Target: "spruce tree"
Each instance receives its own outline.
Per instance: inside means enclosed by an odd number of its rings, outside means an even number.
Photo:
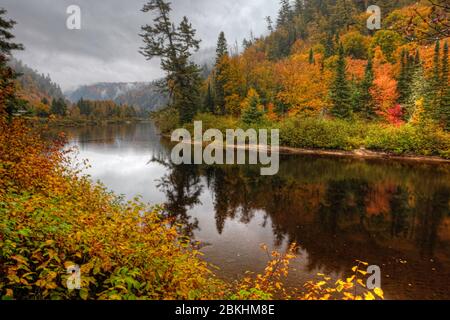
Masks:
[[[339,48],[339,52],[338,59],[336,64],[335,77],[333,82],[331,86],[330,94],[332,105],[332,113],[335,117],[342,118],[349,118],[351,115],[351,94],[350,87],[348,81],[346,77],[346,64],[343,46],[342,47],[342,43]]]
[[[312,48],[311,47],[309,54],[309,64],[315,64],[314,52]]]
[[[418,119],[417,114],[427,110],[429,106],[427,99],[426,99],[429,88],[430,85],[425,76],[423,67],[420,62],[414,69],[410,86],[411,86],[411,91],[406,104],[406,112],[407,120],[410,121],[413,119],[417,120],[421,120],[423,119]],[[419,110],[419,108],[423,109],[425,110]]]
[[[441,80],[440,71],[441,73],[440,58],[440,43],[438,39],[435,44],[434,54],[433,61],[433,72],[432,77],[430,83],[430,87],[427,96],[431,110],[429,110],[430,115],[434,118],[438,118],[440,103]]]
[[[211,86],[211,84],[208,80],[208,84],[204,102],[204,111],[207,112],[214,113],[215,111],[215,106],[214,97]]]
[[[228,51],[228,47],[224,32],[220,32],[219,36],[216,51],[216,55],[215,76],[214,81],[215,79],[215,103],[219,110],[222,115],[226,114],[225,113],[225,88],[224,90],[225,83],[224,74],[227,67],[225,63],[226,62],[225,58],[229,55]]]
[[[370,92],[373,85],[374,77],[373,64],[372,59],[370,56],[368,62],[366,66],[364,79],[362,80],[360,88],[361,96],[360,95],[361,110],[365,118],[371,119],[376,116],[375,107],[372,96]]]
[[[407,51],[403,48],[401,55],[401,61],[400,72],[397,83],[397,89],[399,93],[399,97],[398,101],[402,104],[406,102],[408,98],[409,94],[408,72],[408,55]]]
[[[288,0],[281,0],[280,3],[280,8],[277,21],[277,28],[281,28],[283,27],[287,28],[291,24],[293,16],[293,13],[291,9],[290,1]]]
[[[443,124],[444,128],[448,131],[450,131],[450,97],[449,74],[449,49],[448,44],[449,43],[445,42],[443,51],[442,66],[442,78],[441,85],[442,83],[441,93],[441,97],[439,111],[439,116],[440,120]]]
[[[250,97],[249,106],[246,110],[245,109],[242,115],[242,122],[247,125],[255,124],[256,123],[260,122],[263,116],[263,112],[262,112],[258,109],[260,104],[260,100],[258,95],[256,94]]]
[[[164,0],[150,0],[144,6],[142,11],[154,15],[152,23],[142,27],[142,32],[140,35],[143,39],[145,46],[141,48],[140,53],[150,60],[156,57],[161,58],[161,67],[166,73],[165,83],[174,107],[178,110],[179,116],[179,120],[181,124],[192,121],[199,105],[200,87],[200,72],[199,67],[190,61],[193,52],[198,51],[199,47],[200,41],[195,38],[196,31],[185,16],[177,27],[170,19],[171,5]]]
[[[50,110],[51,114],[64,117],[67,113],[67,105],[63,98],[59,98],[57,99],[53,99]]]
[[[7,11],[0,7],[0,117],[4,117],[5,113],[10,120],[12,115],[16,110],[19,103],[16,93],[15,80],[18,75],[7,64],[11,56],[11,52],[15,50],[23,50],[23,46],[13,42],[14,36],[11,32],[16,22],[5,17]]]

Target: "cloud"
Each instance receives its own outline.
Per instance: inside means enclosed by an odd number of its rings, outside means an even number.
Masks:
[[[66,90],[84,84],[99,82],[119,82],[150,81],[159,78],[163,75],[159,67],[159,61],[147,61],[138,52],[142,42],[138,34],[141,26],[151,22],[151,16],[140,11],[145,1],[141,0],[101,0],[2,0],[2,6],[8,10],[8,16],[18,22],[14,31],[17,41],[25,45],[26,50],[15,54],[17,58],[23,60],[26,64],[42,73],[48,74]],[[257,35],[264,33],[266,28],[264,18],[269,15],[274,16],[278,9],[278,1],[270,0],[251,0],[247,1],[237,0],[172,0],[173,19],[179,21],[183,16],[187,16],[197,30],[197,36],[202,39],[200,56],[203,57],[209,53],[216,44],[218,33],[224,30],[230,44],[236,41],[240,42],[252,32]],[[73,4],[80,6],[82,15],[82,30],[70,30],[66,29],[67,7]]]

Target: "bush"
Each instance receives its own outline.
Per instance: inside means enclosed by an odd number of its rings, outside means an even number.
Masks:
[[[337,149],[346,150],[351,150],[359,148],[363,145],[363,137],[362,139],[363,129],[359,123],[353,123],[343,120],[335,120],[312,118],[293,118],[284,121],[280,125],[281,144],[285,146],[301,148]]]
[[[373,126],[368,130],[366,140],[366,148],[379,151],[392,152],[396,154],[412,154],[428,156],[440,156],[445,158],[449,158],[450,144],[450,135],[444,132],[439,128],[430,124],[426,125],[413,126],[408,124],[400,127],[390,126]]]

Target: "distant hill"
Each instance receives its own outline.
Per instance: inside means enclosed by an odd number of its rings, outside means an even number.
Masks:
[[[86,100],[100,101],[111,100],[119,104],[125,104],[138,107],[147,111],[152,111],[160,109],[167,104],[167,96],[161,93],[155,82],[148,83],[140,82],[136,82],[134,83],[99,83],[91,85],[82,86],[73,91],[65,92],[66,96],[71,102],[75,103],[82,98]]]
[[[20,75],[17,80],[20,86],[20,96],[32,105],[40,102],[44,98],[51,102],[53,99],[64,98],[64,95],[59,85],[55,83],[51,80],[49,75],[44,75],[22,63],[21,61],[15,59],[11,59],[8,64]]]

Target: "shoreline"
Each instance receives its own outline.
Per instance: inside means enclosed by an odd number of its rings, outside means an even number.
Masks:
[[[438,156],[426,156],[409,154],[399,155],[391,153],[378,151],[374,151],[362,148],[352,151],[325,149],[301,148],[295,147],[279,146],[279,154],[286,155],[311,155],[333,157],[348,158],[374,160],[389,160],[420,163],[439,164],[450,164],[450,159],[446,159]],[[243,146],[236,145],[232,146],[224,146],[224,149],[228,148],[252,150],[258,150],[260,146],[258,145],[247,145]],[[166,134],[159,134],[163,137],[167,138],[170,142],[171,136]],[[210,144],[210,142],[203,142],[204,147]],[[191,145],[197,144],[192,140]],[[264,150],[265,146],[261,146]]]

